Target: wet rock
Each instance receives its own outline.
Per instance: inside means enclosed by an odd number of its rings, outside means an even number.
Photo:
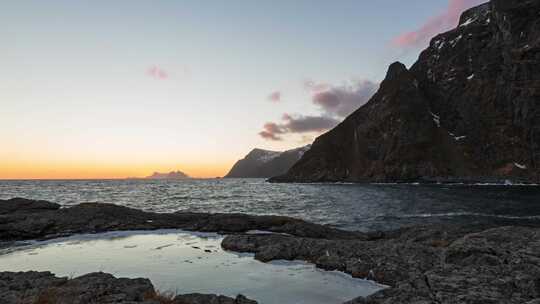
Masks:
[[[355,277],[372,279],[391,287],[366,298],[358,298],[347,303],[508,303],[524,303],[540,298],[540,229],[532,227],[502,227],[487,229],[483,227],[414,227],[395,232],[384,239],[374,240],[328,240],[268,235],[228,235],[222,243],[224,249],[255,253],[255,258],[264,261],[279,259],[300,259],[309,261],[324,269],[345,271]]]
[[[337,270],[346,272],[358,278],[376,277],[380,283],[392,285],[432,268],[438,261],[438,249],[433,247],[427,242],[409,242],[404,238],[387,239],[375,241],[351,240],[329,240],[272,235],[229,235],[222,241],[222,247],[226,250],[255,253],[255,258],[264,262],[283,259],[288,260],[304,260],[315,264],[320,268],[327,270]]]
[[[247,299],[245,296],[241,295],[237,296],[235,299],[223,296],[212,295],[196,294],[189,294],[187,295],[183,295],[175,297],[174,302],[176,304],[257,304],[257,302],[252,300]]]
[[[5,214],[14,213],[21,214],[38,212],[54,210],[58,210],[61,206],[57,204],[42,200],[35,200],[20,198],[11,198],[13,199],[6,200],[5,203],[0,204],[0,215]]]
[[[158,294],[148,279],[138,279],[116,278],[109,274],[99,272],[87,274],[73,279],[59,278],[48,272],[0,272],[0,302],[4,304],[95,304],[110,304],[114,303],[131,304],[137,303],[152,304],[159,304],[163,303],[172,304],[254,304],[258,303],[240,295],[235,299],[223,296],[198,294],[180,295],[173,297]]]
[[[148,279],[118,279],[109,274],[101,273],[92,273],[73,279],[61,278],[55,277],[51,272],[0,272],[0,299],[7,304],[56,303],[60,304],[67,303],[73,304],[94,303],[144,303],[145,297],[154,294],[154,288]]]
[[[111,204],[91,203],[85,203],[67,208],[61,208],[56,204],[48,202],[23,199],[14,199],[10,200],[0,200],[0,242],[19,240],[48,238],[79,233],[92,233],[109,231],[128,230],[182,229],[205,232],[237,233],[252,230],[261,230],[315,238],[346,238],[350,239],[369,238],[366,234],[355,232],[348,232],[287,217],[277,216],[255,216],[243,214],[213,214],[176,212],[167,214],[146,212],[126,207]]]

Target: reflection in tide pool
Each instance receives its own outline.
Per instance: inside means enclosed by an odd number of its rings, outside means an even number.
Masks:
[[[36,243],[14,249],[0,251],[0,271],[50,271],[59,276],[76,276],[91,272],[100,271],[110,273],[118,277],[142,277],[149,278],[158,290],[180,293],[214,293],[232,296],[243,294],[264,304],[309,303],[341,303],[359,296],[366,296],[378,290],[382,287],[368,281],[352,278],[344,273],[322,271],[307,263],[279,261],[268,263],[264,263],[254,260],[252,255],[238,254],[222,250],[220,246],[223,237],[215,234],[190,233],[176,230],[162,230],[149,232],[114,232],[91,235],[82,235]]]

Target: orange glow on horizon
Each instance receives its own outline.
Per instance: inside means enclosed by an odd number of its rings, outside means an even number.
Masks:
[[[232,165],[231,163],[202,164],[194,164],[190,165],[182,164],[161,164],[129,165],[125,164],[114,166],[116,165],[84,163],[74,164],[57,164],[33,162],[17,163],[8,163],[0,161],[0,179],[101,179],[122,179],[131,177],[140,178],[148,176],[155,172],[166,173],[179,170],[194,178],[212,178],[224,176],[228,171]]]

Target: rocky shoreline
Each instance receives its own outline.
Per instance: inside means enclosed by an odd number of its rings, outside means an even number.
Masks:
[[[150,280],[141,278],[134,279],[116,278],[110,274],[99,272],[87,274],[76,278],[70,279],[64,277],[60,278],[49,272],[29,272],[0,272],[0,303],[13,304],[80,304],[91,303],[110,304],[115,303],[132,304],[136,303],[147,304],[200,304],[205,303],[214,304],[256,304],[258,303],[240,295],[233,299],[229,297],[214,295],[195,294],[175,295],[161,294],[155,290]]]
[[[408,185],[412,184],[419,185],[463,185],[476,186],[480,185],[489,186],[508,186],[521,187],[536,186],[540,185],[538,181],[516,177],[479,176],[472,177],[462,176],[455,176],[451,177],[445,176],[423,177],[417,177],[409,179],[399,178],[387,178],[375,180],[367,178],[343,181],[345,180],[322,179],[317,181],[305,180],[295,180],[284,175],[268,178],[266,181],[270,183],[274,183],[278,184],[283,183],[311,184],[318,183],[330,184],[334,183],[363,184],[387,184]]]
[[[35,239],[45,239],[74,234],[124,230],[152,230],[170,228],[227,234],[221,245],[226,250],[254,253],[256,259],[265,262],[280,259],[309,261],[323,269],[343,271],[359,278],[368,278],[391,287],[366,298],[354,299],[350,303],[540,303],[540,226],[488,226],[484,225],[454,226],[420,226],[387,232],[366,233],[345,231],[282,216],[255,216],[242,214],[154,213],[108,204],[88,203],[65,208],[53,202],[18,199],[0,200],[0,246],[12,246],[14,242]],[[50,303],[92,303],[92,296],[111,296],[111,303],[162,303],[142,296],[152,288],[148,280],[117,279],[106,274],[91,274],[74,279],[56,278],[51,273],[4,273],[0,274],[0,299],[8,292],[13,299],[18,299],[17,286],[31,286],[38,296],[54,283],[59,295],[87,295],[76,302],[71,300]],[[190,299],[179,297],[166,303],[255,303],[242,297],[234,299],[209,295]],[[98,295],[89,295],[88,284],[96,284],[106,289]],[[117,288],[115,284],[130,286],[143,292],[126,296],[127,287]],[[270,231],[274,234],[247,233],[254,230]],[[114,290],[120,290],[122,295],[114,295]],[[99,303],[110,303],[100,299]],[[8,303],[21,303],[16,300]]]

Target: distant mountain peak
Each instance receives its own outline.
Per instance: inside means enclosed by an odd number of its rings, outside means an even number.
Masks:
[[[262,162],[267,162],[279,156],[282,152],[276,151],[266,150],[255,148],[244,158],[247,159],[256,159]]]
[[[283,174],[297,161],[301,158],[304,153],[312,146],[310,144],[302,147],[281,152],[256,148],[252,150],[242,159],[235,163],[226,177],[231,178],[267,178]]]

